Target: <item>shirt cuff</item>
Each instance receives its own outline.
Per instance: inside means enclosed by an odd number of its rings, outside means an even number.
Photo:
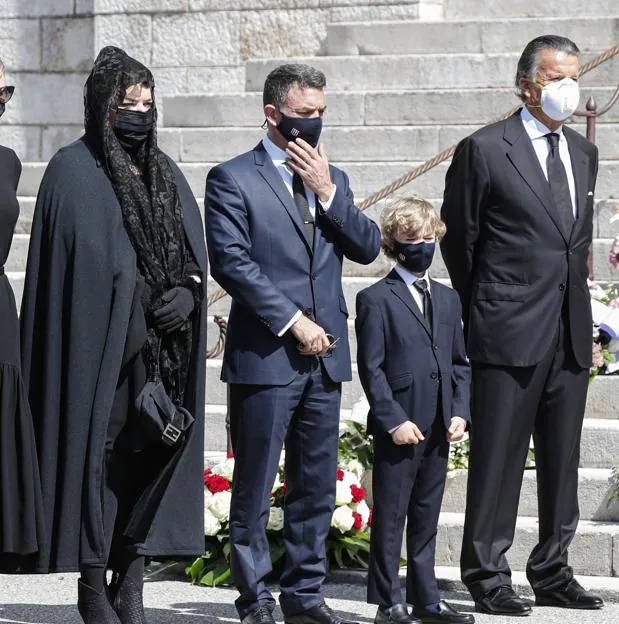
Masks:
[[[401,424],[389,430],[388,431],[389,434],[392,434],[404,424],[406,423],[401,423]]]
[[[292,326],[302,315],[302,313],[299,309],[291,319],[277,335],[279,336],[277,337],[282,337]]]
[[[334,199],[337,188],[335,184],[333,184],[333,187],[332,192],[329,198],[326,202],[322,203],[323,208],[325,212],[329,210]]]

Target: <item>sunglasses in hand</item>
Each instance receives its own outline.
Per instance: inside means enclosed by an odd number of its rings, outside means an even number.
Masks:
[[[0,103],[5,104],[11,99],[13,95],[15,90],[15,86],[6,86],[4,87],[0,87]]]
[[[329,346],[326,351],[326,354],[322,356],[325,357],[332,354],[337,345],[337,343],[340,339],[340,337],[335,337],[331,334],[327,333],[326,336],[329,342]],[[304,345],[300,342],[297,346],[297,349],[302,350],[304,349]]]

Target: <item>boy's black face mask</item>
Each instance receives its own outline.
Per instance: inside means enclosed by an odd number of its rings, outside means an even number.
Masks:
[[[399,263],[405,268],[413,273],[423,273],[428,270],[432,262],[435,250],[435,243],[419,242],[421,243],[404,243],[394,239],[393,250]]]

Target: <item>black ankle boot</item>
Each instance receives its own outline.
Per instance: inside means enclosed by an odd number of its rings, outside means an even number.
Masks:
[[[119,618],[109,602],[105,589],[99,592],[85,583],[80,579],[78,582],[78,601],[77,605],[80,616],[85,624],[120,624]]]
[[[143,578],[135,579],[128,575],[125,575],[121,582],[119,573],[114,573],[110,587],[110,596],[113,607],[120,620],[121,624],[147,624],[144,611],[143,600]]]

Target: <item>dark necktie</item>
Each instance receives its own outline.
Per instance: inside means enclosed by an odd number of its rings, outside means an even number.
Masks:
[[[418,279],[413,284],[416,289],[420,292],[422,299],[423,314],[431,335],[433,331],[432,322],[432,303],[430,293],[428,289],[428,285],[425,279]]]
[[[293,175],[293,195],[295,203],[298,209],[305,228],[312,249],[313,249],[315,226],[314,219],[309,208],[309,204],[306,196],[303,182],[299,174],[295,172]]]
[[[574,222],[574,217],[571,197],[569,187],[567,174],[559,153],[559,135],[555,133],[550,133],[545,135],[548,141],[550,149],[547,158],[547,169],[549,186],[565,232],[571,233]]]

